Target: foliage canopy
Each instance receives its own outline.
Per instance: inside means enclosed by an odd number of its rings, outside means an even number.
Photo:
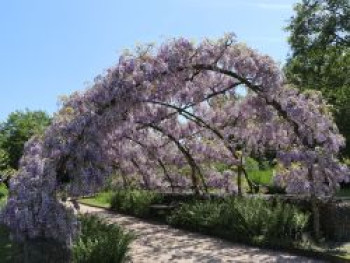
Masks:
[[[303,90],[308,89],[315,89],[321,91],[329,103],[335,106],[335,112],[336,122],[342,134],[346,137],[348,144],[345,153],[350,155],[350,45],[350,2],[347,0],[303,0],[294,7],[295,14],[291,19],[287,30],[290,34],[289,39],[289,43],[292,51],[285,68],[287,79],[292,83]]]
[[[281,167],[276,177],[276,182],[285,186],[288,192],[303,194],[313,197],[332,194],[342,180],[349,180],[349,170],[337,160],[337,154],[344,145],[344,140],[333,121],[333,116],[319,92],[303,92],[285,85],[279,68],[270,57],[261,55],[236,41],[234,35],[230,34],[216,41],[206,40],[196,45],[183,38],[167,41],[155,50],[150,47],[139,49],[133,54],[125,54],[121,56],[116,66],[110,69],[105,76],[97,78],[93,87],[82,93],[74,93],[64,104],[43,136],[33,138],[26,145],[24,155],[20,163],[20,172],[11,182],[10,194],[3,219],[18,239],[27,239],[40,237],[51,238],[70,246],[77,233],[77,221],[72,209],[67,208],[58,198],[60,193],[65,192],[72,197],[97,192],[115,169],[119,171],[123,186],[136,186],[148,189],[162,188],[179,184],[193,190],[198,194],[212,187],[234,193],[233,171],[235,166],[237,173],[244,173],[242,162],[243,156],[263,154],[267,151],[274,150]],[[251,91],[244,99],[237,99],[236,89],[243,85]],[[221,162],[229,168],[221,173],[213,171],[211,164]],[[184,167],[188,168],[186,177],[178,173]],[[182,116],[187,121],[179,121]]]

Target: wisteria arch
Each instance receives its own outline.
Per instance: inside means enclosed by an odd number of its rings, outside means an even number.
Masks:
[[[245,172],[241,164],[242,149],[247,154],[262,154],[267,150],[276,150],[278,160],[283,166],[276,177],[276,181],[285,186],[289,192],[303,193],[313,197],[331,193],[341,181],[348,179],[348,170],[335,158],[344,142],[335,125],[328,109],[320,94],[314,92],[300,93],[296,89],[283,85],[283,78],[278,67],[269,57],[260,55],[255,51],[237,42],[232,34],[215,41],[206,40],[196,45],[183,38],[168,41],[157,49],[147,48],[140,49],[134,54],[123,54],[116,66],[108,70],[105,76],[97,78],[93,87],[81,93],[75,93],[67,99],[42,138],[32,138],[26,145],[18,175],[11,181],[10,194],[3,218],[17,239],[30,239],[40,237],[51,238],[69,246],[77,232],[77,222],[72,208],[67,208],[60,200],[60,193],[65,192],[72,196],[78,196],[98,190],[113,170],[118,169],[125,186],[135,181],[148,188],[157,183],[159,172],[172,187],[179,183],[190,185],[198,192],[205,191],[210,180],[208,163],[215,161],[238,167],[240,172]],[[230,174],[226,173],[218,183],[228,191],[232,190]],[[190,168],[189,177],[181,177],[171,171],[185,166]],[[241,85],[248,88],[248,95],[240,99],[236,91]],[[187,121],[181,121],[179,115],[185,117]]]

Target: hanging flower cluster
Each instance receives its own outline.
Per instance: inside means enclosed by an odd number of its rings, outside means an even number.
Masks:
[[[275,151],[281,167],[275,181],[284,185],[289,192],[322,195],[331,193],[341,181],[348,180],[348,170],[335,158],[344,142],[321,95],[315,92],[301,93],[294,88],[283,85],[283,79],[279,69],[270,57],[261,55],[236,41],[234,35],[228,35],[217,41],[204,40],[198,46],[183,38],[172,40],[163,44],[156,50],[150,47],[138,49],[136,54],[123,54],[116,65],[108,70],[105,76],[97,77],[92,88],[80,93],[74,93],[67,99],[42,138],[34,138],[26,145],[18,176],[11,183],[10,196],[3,217],[18,239],[43,237],[55,239],[69,246],[76,233],[77,223],[73,211],[61,204],[58,197],[63,191],[74,197],[95,192],[101,188],[111,174],[118,174],[121,187],[135,186],[150,189],[181,187],[191,189],[198,193],[213,188],[219,188],[232,193],[238,190],[232,179],[236,177],[234,167],[241,166],[242,151],[247,155],[263,154],[268,151]],[[243,99],[237,90],[246,87],[248,93]],[[216,167],[219,162],[226,167],[220,173]]]

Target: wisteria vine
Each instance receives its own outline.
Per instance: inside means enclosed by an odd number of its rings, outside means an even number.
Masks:
[[[321,95],[315,92],[300,93],[296,88],[285,86],[280,70],[270,57],[262,55],[236,41],[234,35],[230,34],[216,41],[206,40],[197,45],[183,38],[167,41],[157,49],[149,47],[139,49],[133,54],[123,54],[116,65],[108,70],[104,76],[98,77],[92,87],[81,93],[76,92],[64,101],[52,124],[41,138],[33,138],[26,144],[18,175],[11,182],[9,199],[2,218],[12,230],[14,237],[21,240],[41,237],[54,239],[70,247],[77,232],[78,224],[72,208],[67,208],[60,198],[63,192],[72,197],[97,192],[112,174],[118,173],[121,187],[140,187],[150,189],[181,187],[194,190],[198,194],[212,188],[217,188],[230,193],[240,193],[240,175],[246,175],[242,161],[242,156],[262,155],[268,151],[275,151],[280,167],[275,182],[285,186],[288,192],[317,196],[332,194],[341,181],[347,181],[349,177],[348,169],[337,160],[339,149],[344,146],[344,139],[339,133],[328,107]],[[244,86],[248,91],[247,95],[243,97],[236,91]],[[219,172],[215,167],[217,163],[226,164],[224,171]]]

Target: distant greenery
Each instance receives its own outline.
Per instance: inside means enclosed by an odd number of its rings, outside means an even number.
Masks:
[[[245,167],[249,177],[253,182],[257,184],[268,185],[272,183],[273,169],[273,168],[267,161],[263,161],[259,162],[254,159],[250,157],[246,159],[246,163]]]
[[[268,185],[272,184],[273,170],[271,169],[267,170],[257,170],[249,171],[249,178],[254,182],[258,184],[264,185]]]
[[[112,198],[114,194],[113,192],[101,192],[95,196],[87,198],[81,199],[80,202],[84,204],[95,206],[103,207],[106,208],[110,208]]]
[[[285,69],[287,80],[302,90],[312,89],[321,91],[330,104],[334,105],[336,121],[340,131],[347,139],[346,155],[350,157],[350,78],[350,0],[300,0],[294,7],[294,14],[291,18],[287,29],[290,34],[289,41],[291,53],[286,64]]]
[[[73,263],[93,263],[97,262],[102,263],[115,263],[126,262],[130,243],[132,242],[134,238],[132,234],[124,232],[120,227],[115,224],[108,224],[96,216],[86,215],[80,217],[81,227],[81,236],[75,243],[73,247]]]
[[[17,111],[10,114],[5,122],[0,123],[0,169],[3,170],[7,168],[17,169],[18,167],[19,161],[22,155],[25,142],[34,135],[38,135],[42,134],[51,121],[51,117],[46,113],[42,111],[31,111],[27,110],[25,111]]]
[[[141,217],[150,217],[150,205],[160,203],[162,199],[161,195],[155,192],[142,190],[120,190],[115,193],[111,199],[111,209],[120,212],[135,215]]]
[[[7,197],[8,193],[8,191],[7,187],[3,184],[0,183],[0,199],[6,197]]]
[[[4,184],[0,184],[0,209],[4,206],[7,200],[8,193],[8,189],[7,188]]]

